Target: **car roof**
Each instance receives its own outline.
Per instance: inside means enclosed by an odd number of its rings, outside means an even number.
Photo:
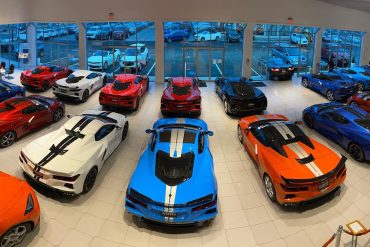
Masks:
[[[131,81],[135,80],[138,75],[132,74],[119,74],[114,78],[117,80],[126,82],[124,81]]]
[[[86,76],[92,73],[99,73],[97,72],[86,70],[77,70],[75,71],[71,74],[77,75],[81,75]]]

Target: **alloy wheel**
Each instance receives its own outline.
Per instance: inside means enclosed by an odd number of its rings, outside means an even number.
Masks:
[[[2,147],[6,147],[11,146],[14,142],[16,138],[16,136],[15,132],[11,131],[9,131],[2,135],[0,142],[1,146]]]
[[[329,101],[333,101],[335,97],[334,98],[334,94],[333,91],[329,90],[326,94],[327,98]]]
[[[53,120],[54,122],[58,122],[63,116],[63,110],[61,108],[57,108],[54,113],[53,116]]]
[[[22,242],[27,233],[27,229],[26,225],[18,225],[7,232],[3,238],[1,240],[0,247],[12,247]]]
[[[93,167],[87,175],[85,179],[84,186],[83,190],[85,194],[86,193],[89,192],[93,187],[95,183],[97,175],[97,168],[95,167]]]
[[[82,100],[82,102],[86,102],[89,96],[89,94],[88,90],[85,90],[83,93],[82,98],[81,102]]]
[[[122,137],[122,141],[125,140],[126,136],[127,137],[129,125],[128,122],[126,122],[123,129]]]
[[[313,125],[313,120],[310,114],[305,114],[304,117],[304,121],[308,127],[312,129],[314,124]]]
[[[358,145],[354,143],[352,143],[349,147],[349,152],[351,155],[351,157],[357,161],[364,161],[365,157],[364,153],[361,147]]]
[[[307,79],[303,79],[302,84],[303,86],[307,88],[308,87],[308,83]]]
[[[238,133],[238,138],[241,143],[243,143],[243,139],[242,132],[240,125],[238,125],[237,133],[238,131],[237,135]]]
[[[359,104],[355,101],[351,101],[350,104],[352,106],[353,106],[357,107],[358,105]]]
[[[276,199],[275,190],[272,182],[269,176],[267,175],[264,176],[264,181],[265,189],[267,194],[270,199],[270,200],[275,201]]]
[[[358,84],[358,89],[359,91],[363,91],[365,88],[364,84],[361,82]]]

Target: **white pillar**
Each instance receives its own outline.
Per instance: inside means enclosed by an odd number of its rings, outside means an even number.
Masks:
[[[312,71],[313,73],[317,73],[320,72],[321,51],[322,45],[322,36],[324,28],[322,27],[321,26],[315,36],[314,45],[313,63],[312,65],[313,67]]]
[[[86,59],[86,31],[85,27],[83,23],[77,23],[79,30],[79,68],[81,69],[85,69],[87,68]]]
[[[154,26],[155,24],[155,64],[156,62],[155,69],[155,81],[161,83],[165,82],[164,81],[164,45],[163,26],[163,22],[161,21],[155,21]]]
[[[37,39],[36,27],[35,23],[29,23],[27,26],[27,42],[29,50],[29,63],[28,65],[33,68],[37,66],[37,42],[36,37]],[[20,49],[19,52],[22,52]]]
[[[247,26],[244,31],[243,40],[243,53],[242,72],[242,76],[245,77],[250,78],[251,74],[252,59],[253,41],[253,30],[255,23],[248,23]]]

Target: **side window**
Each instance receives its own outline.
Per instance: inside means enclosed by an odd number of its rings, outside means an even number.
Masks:
[[[22,113],[26,115],[28,114],[32,114],[36,112],[36,105],[33,105],[28,107],[23,109],[22,112]]]
[[[332,113],[332,115],[331,113],[333,121],[343,124],[346,124],[350,122],[346,119],[346,118],[341,115],[336,113]]]
[[[198,153],[202,153],[204,150],[204,133],[200,133],[198,137]]]
[[[253,128],[253,126],[250,130],[256,139],[264,145],[266,146],[270,146],[269,145],[263,132],[257,128]]]
[[[115,125],[106,125],[104,126],[103,126],[96,132],[95,137],[95,141],[99,141],[105,137],[115,129]]]
[[[88,79],[92,79],[97,77],[99,75],[96,73],[91,73],[87,76],[85,77]]]
[[[143,79],[143,78],[139,76],[137,77],[136,77],[134,82],[135,84],[139,84]]]

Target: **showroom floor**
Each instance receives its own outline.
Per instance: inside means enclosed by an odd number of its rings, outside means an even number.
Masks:
[[[98,177],[94,189],[85,195],[69,200],[38,188],[38,197],[41,207],[41,223],[39,228],[28,236],[22,246],[79,246],[103,247],[114,246],[210,246],[214,247],[235,246],[301,246],[321,246],[336,230],[340,224],[344,225],[357,219],[363,222],[365,226],[370,227],[370,164],[361,164],[349,159],[347,163],[347,178],[341,192],[323,202],[299,209],[285,209],[272,203],[266,196],[255,166],[239,142],[236,133],[237,119],[224,115],[222,103],[214,92],[214,83],[208,83],[208,87],[201,88],[203,97],[201,118],[206,121],[215,134],[210,139],[211,150],[215,161],[215,173],[217,177],[219,190],[219,214],[213,223],[206,227],[167,227],[134,221],[124,210],[124,200],[127,183],[139,157],[147,142],[148,137],[143,130],[151,127],[154,121],[161,117],[159,109],[161,93],[165,86],[160,84],[151,84],[149,92],[143,99],[138,112],[128,114],[130,125],[128,137],[109,158]],[[293,120],[300,120],[302,111],[306,106],[316,103],[326,102],[325,98],[300,85],[298,77],[294,81],[266,82],[268,86],[262,88],[269,100],[267,113],[283,113]],[[21,148],[34,139],[60,127],[67,118],[61,122],[24,137],[11,147],[0,151],[1,170],[22,178],[23,176],[18,164],[18,156]],[[78,114],[87,109],[100,108],[98,101],[98,92],[83,104],[67,103],[66,108],[67,114]],[[308,134],[338,151],[347,155],[341,148],[301,125]],[[362,246],[370,246],[370,239],[365,236],[359,239]],[[349,236],[342,236],[345,243],[350,241]],[[42,95],[53,95],[50,90]]]

